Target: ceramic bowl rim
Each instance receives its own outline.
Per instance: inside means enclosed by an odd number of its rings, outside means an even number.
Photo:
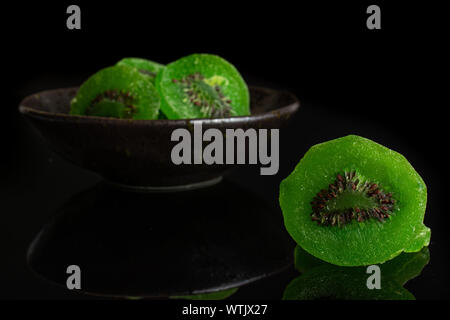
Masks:
[[[49,94],[61,91],[75,90],[80,87],[70,87],[45,90],[27,96],[19,103],[19,112],[24,115],[43,120],[84,123],[95,123],[120,125],[131,124],[139,126],[178,126],[193,122],[200,122],[211,125],[218,124],[225,124],[241,122],[253,122],[281,116],[283,114],[293,114],[300,108],[300,100],[292,93],[286,90],[281,90],[257,86],[249,86],[249,88],[261,91],[267,91],[278,92],[287,95],[293,101],[288,104],[270,111],[247,116],[240,116],[221,118],[202,118],[180,119],[173,120],[167,119],[153,119],[149,120],[133,119],[121,119],[104,117],[80,115],[73,115],[65,113],[50,112],[36,109],[27,105],[28,101],[38,95]]]

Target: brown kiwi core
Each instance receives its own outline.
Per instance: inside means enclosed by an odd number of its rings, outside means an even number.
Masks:
[[[179,84],[186,95],[187,99],[192,106],[199,108],[204,116],[214,118],[226,117],[230,116],[232,111],[231,104],[232,101],[224,95],[222,88],[218,85],[212,86],[205,82],[205,78],[201,73],[197,72],[189,75],[181,79],[172,79],[172,82]]]
[[[329,187],[318,192],[311,203],[312,209],[312,220],[323,226],[332,226],[336,225],[341,226],[350,223],[354,220],[361,222],[372,218],[382,222],[388,218],[393,213],[395,202],[391,193],[384,192],[376,183],[367,182],[361,182],[355,171],[343,173],[343,175],[337,174],[336,179]]]
[[[129,92],[125,92],[120,90],[113,89],[111,90],[107,90],[101,93],[94,98],[91,102],[89,106],[86,111],[86,115],[99,115],[119,118],[126,119],[130,119],[136,114],[137,110],[135,103],[135,99]]]

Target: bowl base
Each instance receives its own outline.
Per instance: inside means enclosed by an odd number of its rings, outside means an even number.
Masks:
[[[209,187],[217,184],[221,182],[224,177],[220,176],[212,179],[199,182],[181,185],[167,186],[138,186],[128,185],[106,180],[108,184],[115,188],[125,191],[141,193],[157,193],[176,192],[189,191]]]

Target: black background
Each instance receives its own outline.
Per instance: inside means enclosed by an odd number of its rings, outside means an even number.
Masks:
[[[448,273],[448,214],[445,210],[447,165],[446,157],[448,122],[445,112],[449,102],[440,98],[448,84],[444,67],[444,43],[443,20],[439,17],[443,9],[436,5],[401,2],[396,5],[375,1],[382,10],[382,30],[366,29],[366,8],[371,3],[325,2],[319,1],[309,5],[295,2],[257,3],[218,1],[159,4],[127,1],[120,4],[78,1],[82,14],[82,30],[66,30],[66,9],[70,2],[57,3],[8,4],[4,7],[2,22],[2,67],[6,98],[2,105],[0,125],[3,152],[0,159],[2,167],[0,242],[0,298],[87,298],[55,287],[35,277],[25,266],[26,247],[51,214],[73,194],[96,183],[99,177],[66,163],[50,151],[18,113],[17,106],[25,96],[41,90],[78,85],[92,73],[117,61],[124,56],[139,56],[166,64],[189,53],[204,52],[218,54],[234,64],[248,82],[291,90],[300,98],[302,106],[290,128],[282,132],[281,166],[278,175],[271,177],[259,177],[257,168],[242,168],[233,177],[237,181],[276,202],[278,184],[292,169],[307,149],[313,144],[352,133],[367,137],[404,154],[425,180],[429,195],[425,224],[432,229],[431,261],[420,277],[410,282],[407,286],[418,299],[441,299],[450,297]],[[239,298],[278,298],[291,275],[249,287]]]

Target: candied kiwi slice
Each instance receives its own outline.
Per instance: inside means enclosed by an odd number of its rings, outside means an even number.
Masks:
[[[366,138],[351,135],[313,146],[308,150],[295,169],[280,185],[280,204],[283,214],[286,228],[297,244],[312,255],[329,263],[342,266],[358,266],[382,263],[393,258],[403,252],[416,252],[429,243],[430,231],[423,223],[426,205],[427,193],[425,183],[407,160],[400,154]]]
[[[235,67],[225,60],[215,55],[207,54],[192,54],[169,64],[157,75],[156,84],[161,96],[161,108],[165,115],[170,119],[203,118],[216,118],[249,115],[249,93],[247,85]]]
[[[125,66],[112,66],[100,70],[83,83],[76,96],[71,103],[71,109],[70,113],[74,115],[85,115],[92,116],[111,117],[123,119],[156,119],[158,115],[160,103],[160,99],[156,89],[147,76],[140,73],[137,69]]]
[[[164,67],[164,65],[158,63],[153,61],[141,58],[132,57],[128,57],[120,60],[116,65],[121,66],[126,66],[136,68],[140,72],[145,75],[149,77],[153,84],[155,84],[155,79],[158,74]]]
[[[157,75],[162,71],[165,66],[159,63],[146,59],[134,57],[128,57],[120,60],[116,65],[121,66],[126,66],[135,68],[144,75],[148,76],[154,86],[155,84]],[[167,119],[167,118],[160,108],[157,119]]]

